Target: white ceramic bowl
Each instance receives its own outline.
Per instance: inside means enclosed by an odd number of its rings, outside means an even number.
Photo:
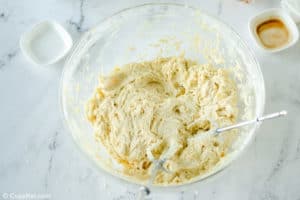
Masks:
[[[44,21],[35,25],[28,31],[21,36],[20,43],[20,47],[23,53],[28,60],[34,64],[44,66],[48,65],[53,64],[61,59],[68,53],[71,48],[73,44],[72,39],[66,30],[58,23],[54,21]]]
[[[299,37],[299,31],[296,24],[289,14],[285,11],[282,9],[273,8],[275,9],[268,9],[258,14],[252,18],[249,22],[248,27],[253,39],[255,43],[258,47],[266,52],[278,52],[288,48],[292,46],[298,41]],[[285,45],[278,48],[273,48],[275,49],[268,48],[263,45],[256,31],[258,26],[262,23],[271,19],[278,19],[282,21],[284,23],[288,30],[290,35],[290,39],[289,40]]]

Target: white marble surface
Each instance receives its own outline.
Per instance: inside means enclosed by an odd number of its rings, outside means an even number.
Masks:
[[[135,199],[136,187],[130,187],[124,182],[120,183],[103,176],[77,149],[70,136],[63,126],[59,110],[58,94],[62,63],[48,67],[36,67],[27,62],[20,51],[18,42],[21,34],[31,25],[44,19],[54,19],[62,23],[72,34],[75,40],[86,30],[102,19],[123,8],[150,1],[138,0],[118,0],[114,1],[86,0],[30,0],[22,1],[0,0],[0,126],[0,199],[4,199],[3,193],[24,194],[50,194],[52,199]],[[266,112],[276,111],[282,109],[287,109],[289,114],[286,120],[278,120],[266,123],[262,125],[255,140],[242,156],[228,168],[224,171],[205,182],[199,184],[184,192],[180,191],[154,192],[154,199],[236,199],[263,200],[276,199],[300,200],[300,194],[300,48],[300,42],[295,46],[281,53],[275,54],[265,54],[258,50],[254,45],[247,30],[247,22],[251,16],[266,8],[279,7],[279,1],[257,0],[252,4],[248,5],[234,0],[188,0],[175,2],[183,2],[200,7],[213,15],[217,15],[233,27],[254,50],[260,62],[265,79],[267,98]]]

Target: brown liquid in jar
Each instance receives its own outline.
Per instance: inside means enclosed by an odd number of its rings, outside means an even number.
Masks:
[[[290,35],[288,30],[286,26],[281,20],[277,19],[271,19],[266,21],[265,21],[257,26],[256,32],[262,44],[267,48],[268,48],[272,49],[281,47],[285,45],[289,42],[290,38]]]

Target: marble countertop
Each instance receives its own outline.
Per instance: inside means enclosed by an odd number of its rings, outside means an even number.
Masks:
[[[103,176],[78,150],[67,131],[64,129],[60,115],[58,98],[59,82],[62,70],[62,62],[49,67],[37,67],[26,61],[19,48],[19,37],[30,25],[45,19],[55,19],[64,25],[72,35],[75,40],[86,30],[102,19],[123,8],[138,4],[149,2],[145,0],[117,0],[113,1],[85,0],[30,0],[22,1],[0,0],[0,89],[1,93],[0,102],[0,199],[15,199],[19,196],[27,194],[29,199],[135,199],[136,187],[129,187],[126,183],[117,184]],[[264,75],[266,87],[266,113],[283,109],[289,110],[289,114],[285,120],[278,120],[267,122],[262,125],[254,141],[240,158],[225,170],[212,178],[186,191],[158,191],[153,194],[153,199],[208,199],[212,200],[223,199],[275,200],[279,199],[294,200],[300,200],[300,56],[300,42],[288,50],[275,54],[266,54],[257,49],[253,44],[247,29],[247,24],[250,17],[264,9],[279,6],[279,0],[257,0],[250,5],[234,0],[186,0],[181,2],[200,7],[210,13],[220,17],[226,22],[231,25],[254,50],[259,61]]]

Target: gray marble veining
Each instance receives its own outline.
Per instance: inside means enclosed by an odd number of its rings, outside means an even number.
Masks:
[[[79,20],[77,21],[69,20],[69,24],[75,27],[78,32],[80,32],[84,31],[82,25],[83,27],[83,25],[85,18],[83,10],[84,9],[84,5],[86,2],[86,0],[80,0],[79,11]]]
[[[1,138],[0,143],[0,199],[4,199],[3,193],[25,193],[50,194],[52,199],[113,199],[117,200],[136,199],[137,186],[113,179],[109,175],[105,175],[78,150],[67,130],[63,126],[60,114],[58,101],[59,83],[63,62],[45,68],[31,65],[21,53],[18,45],[20,36],[25,31],[33,24],[45,19],[55,19],[64,25],[72,35],[75,40],[86,30],[106,17],[121,9],[135,5],[150,2],[152,0],[120,0],[110,1],[88,0],[46,0],[42,1],[34,0],[20,1],[0,0],[0,111]],[[279,120],[264,123],[258,132],[254,141],[239,159],[222,172],[204,182],[192,186],[185,190],[161,191],[153,191],[153,199],[206,199],[213,200],[224,199],[275,200],[279,199],[300,200],[300,114],[300,42],[293,47],[283,52],[275,54],[265,54],[258,50],[252,42],[247,29],[247,24],[250,17],[264,9],[272,7],[279,7],[279,0],[257,0],[252,4],[245,4],[236,0],[214,0],[210,1],[182,0],[173,1],[197,6],[210,13],[219,17],[234,28],[253,49],[261,65],[265,80],[267,95],[266,113],[283,109],[287,109],[290,113],[285,120]]]

